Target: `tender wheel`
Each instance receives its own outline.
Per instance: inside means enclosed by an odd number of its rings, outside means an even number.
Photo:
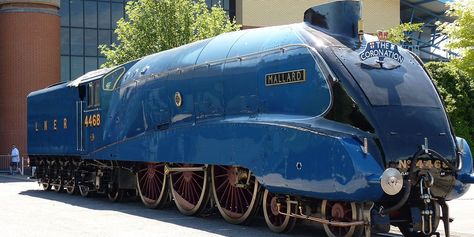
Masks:
[[[66,181],[64,184],[64,189],[65,189],[67,194],[71,195],[75,194],[77,189],[76,188],[76,184],[75,179],[73,179]]]
[[[86,197],[90,196],[91,192],[90,194],[90,187],[86,185],[78,185],[79,192],[82,197]]]
[[[190,171],[174,172],[170,174],[171,191],[176,205],[178,209],[182,214],[187,215],[193,215],[201,213],[205,207],[208,202],[209,198],[209,184],[208,169],[207,167],[202,171]],[[174,167],[193,167],[193,165],[174,165]]]
[[[51,186],[49,182],[49,179],[45,178],[41,178],[39,182],[39,183],[41,187],[44,191],[48,191],[51,190]]]
[[[117,188],[115,184],[114,187],[114,188],[108,190],[107,192],[107,196],[110,201],[114,202],[118,202],[122,201],[125,193],[126,192],[122,189],[118,189],[118,186]]]
[[[168,198],[168,194],[167,181],[166,176],[164,170],[165,164],[161,163],[150,163],[145,165],[139,169],[136,175],[137,181],[138,192],[143,204],[149,208],[155,208],[160,207],[165,204]]]
[[[59,193],[60,192],[63,190],[63,182],[62,178],[58,178],[54,180],[51,184],[51,186],[52,190]]]
[[[279,210],[287,214],[291,214],[291,205],[287,205],[284,201],[280,202],[280,207],[277,206],[278,201],[276,196],[265,189],[263,196],[263,200],[262,204],[265,221],[270,230],[277,233],[288,232],[292,230],[296,222],[296,218],[292,218],[292,217],[279,214]]]
[[[234,224],[241,224],[247,222],[250,218],[254,216],[260,202],[259,185],[254,176],[246,169],[230,166],[216,166],[211,167],[212,188],[214,199],[221,215],[227,222]]]
[[[362,219],[362,211],[358,204],[352,202],[332,201],[323,200],[322,203],[321,210],[322,216],[328,220],[333,221],[338,221],[342,222],[353,221]],[[338,226],[324,224],[324,229],[326,233],[329,237],[357,237],[362,236],[363,230],[363,226],[338,227]]]
[[[412,225],[409,223],[404,222],[399,224],[398,227],[400,231],[404,236],[409,237],[421,237],[426,235],[421,232],[422,231],[414,230]],[[437,229],[439,225],[440,219],[440,206],[437,202],[433,201],[430,205],[434,213],[432,216],[432,220],[433,230],[431,231],[435,232]]]

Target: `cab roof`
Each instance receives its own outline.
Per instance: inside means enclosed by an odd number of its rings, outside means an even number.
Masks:
[[[110,68],[105,68],[99,69],[92,71],[88,72],[85,74],[73,80],[66,85],[69,87],[77,87],[82,84],[98,79],[102,77],[106,74],[116,68],[114,67]]]

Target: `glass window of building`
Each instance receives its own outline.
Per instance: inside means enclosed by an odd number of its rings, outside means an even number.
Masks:
[[[67,81],[72,80],[89,71],[99,68],[106,60],[98,49],[98,45],[105,44],[109,45],[113,42],[117,43],[117,37],[114,31],[117,25],[116,22],[121,18],[125,16],[124,11],[127,0],[61,0],[61,5],[59,13],[61,18],[61,81]],[[235,16],[235,0],[205,0],[209,7],[220,2],[221,5],[228,14],[232,20]]]
[[[74,27],[83,27],[84,18],[83,9],[83,1],[81,0],[70,0],[70,5],[69,3],[70,8],[69,13],[70,11],[70,25]]]
[[[98,5],[98,16],[99,14],[98,20],[98,24],[100,29],[110,29],[112,25],[110,15],[111,17],[111,4],[108,2],[99,2]]]
[[[82,57],[72,56],[71,59],[71,79],[73,80],[84,74],[84,58]]]
[[[112,14],[111,13],[112,21],[112,28],[116,28],[117,26],[117,21],[121,18],[123,17],[124,13],[123,8],[123,4],[119,3],[113,3],[111,4]]]
[[[69,55],[70,53],[70,29],[68,28],[61,28],[61,55]]]
[[[61,26],[69,26],[69,18],[70,20],[69,13],[69,0],[61,0],[60,2],[60,6],[59,13],[61,17],[60,20]]]
[[[69,78],[70,76],[70,57],[68,56],[61,56],[61,78]]]
[[[97,69],[97,57],[85,57],[85,63],[84,61],[85,68],[85,72],[87,72],[92,71]]]
[[[97,28],[97,16],[98,18],[97,11],[97,2],[93,1],[85,1],[84,4],[84,18],[85,22],[84,23],[86,28]]]
[[[98,46],[97,34],[97,30],[95,29],[85,29],[85,51],[84,49],[85,56],[97,56]]]
[[[82,56],[84,52],[84,30],[81,28],[71,28],[71,40],[70,47],[71,55],[80,56]]]

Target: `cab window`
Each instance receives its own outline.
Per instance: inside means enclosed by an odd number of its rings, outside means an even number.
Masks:
[[[101,81],[97,80],[88,83],[88,96],[87,107],[90,108],[95,108],[100,106],[100,82]]]
[[[118,85],[120,80],[124,74],[125,72],[125,68],[123,67],[119,67],[106,75],[103,79],[103,90],[108,91],[112,91],[116,89]]]

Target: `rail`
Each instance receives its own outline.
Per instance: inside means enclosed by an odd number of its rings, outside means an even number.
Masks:
[[[0,173],[9,173],[10,171],[11,155],[0,155]],[[19,167],[17,167],[17,172],[19,168],[19,170],[21,175],[24,175],[25,165],[28,165],[28,158],[21,157],[19,164]]]

